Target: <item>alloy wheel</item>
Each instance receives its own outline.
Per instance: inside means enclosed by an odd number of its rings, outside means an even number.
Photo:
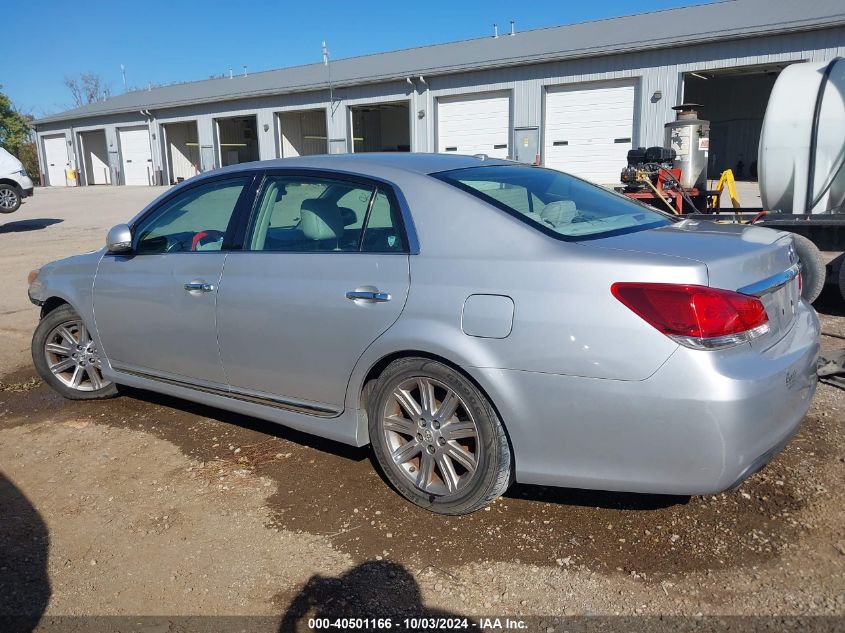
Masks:
[[[416,487],[424,492],[435,495],[446,495],[458,492],[470,482],[478,469],[481,447],[478,428],[469,408],[458,394],[444,383],[428,377],[414,377],[400,383],[387,399],[382,414],[381,427],[394,468]]]
[[[111,382],[103,378],[101,370],[101,359],[88,330],[80,320],[71,320],[60,324],[51,330],[46,339],[44,351],[48,367],[54,376],[69,388],[80,391],[96,391],[110,385]]]

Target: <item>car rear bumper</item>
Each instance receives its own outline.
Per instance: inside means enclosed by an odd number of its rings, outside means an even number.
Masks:
[[[735,486],[760,468],[782,449],[797,430],[811,404],[817,383],[816,369],[819,327],[815,310],[801,302],[792,328],[776,345],[761,353],[744,346],[718,352],[698,351],[680,347],[651,377],[641,381],[618,381],[496,369],[468,369],[491,394],[508,431],[514,449],[516,480],[527,483],[594,489],[671,494],[710,494]]]

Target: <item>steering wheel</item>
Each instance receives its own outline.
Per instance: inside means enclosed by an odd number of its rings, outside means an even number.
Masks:
[[[166,253],[170,253],[177,252],[181,251],[183,247],[182,242],[170,236],[161,236],[165,241],[165,245],[161,252]]]
[[[206,230],[195,233],[191,241],[191,251],[195,251],[204,244],[221,240],[222,240],[226,232],[218,230]]]

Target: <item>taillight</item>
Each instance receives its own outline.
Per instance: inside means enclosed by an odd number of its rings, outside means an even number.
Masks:
[[[745,343],[769,331],[768,318],[765,308],[759,298],[731,291],[711,288],[705,286],[650,283],[619,282],[612,285],[611,292],[616,298],[648,323],[680,344],[697,349],[718,349]]]

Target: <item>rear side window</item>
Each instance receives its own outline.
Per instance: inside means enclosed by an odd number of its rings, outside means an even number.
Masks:
[[[375,195],[368,219],[362,242],[362,251],[369,252],[402,252],[406,250],[401,228],[402,224],[399,215],[399,210],[386,193],[379,189]]]
[[[269,176],[264,182],[245,247],[253,251],[294,252],[403,252],[405,248],[401,235],[401,223],[396,206],[388,195],[375,186],[348,181],[306,176]]]
[[[433,176],[466,191],[487,202],[510,213],[552,236],[566,240],[588,239],[658,227],[671,223],[667,216],[618,194],[583,180],[553,170],[513,165],[496,165],[462,169],[438,173]]]

